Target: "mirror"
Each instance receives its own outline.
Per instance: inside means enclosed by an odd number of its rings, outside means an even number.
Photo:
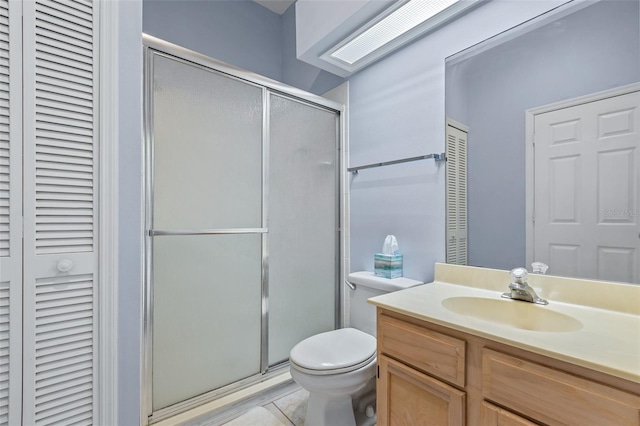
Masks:
[[[541,248],[536,252],[529,227],[533,227],[533,203],[551,203],[556,214],[569,222],[579,216],[583,219],[592,213],[578,209],[577,198],[592,195],[597,205],[596,219],[613,225],[626,224],[625,235],[633,239],[629,248],[616,251],[595,250],[595,262],[611,261],[609,269],[615,271],[609,276],[575,269],[575,265],[585,261],[572,257],[580,247],[560,244],[545,250],[557,252],[549,263],[549,274],[639,283],[640,253],[640,214],[638,173],[640,156],[637,111],[640,105],[618,111],[637,110],[629,128],[636,146],[626,150],[625,171],[611,162],[606,170],[596,157],[595,169],[586,170],[587,175],[608,174],[614,176],[614,192],[624,187],[617,204],[603,205],[603,186],[597,181],[589,186],[577,171],[576,163],[556,161],[553,170],[548,167],[550,193],[543,191],[543,186],[534,187],[531,176],[540,152],[538,140],[535,152],[527,146],[527,111],[598,92],[625,87],[640,82],[640,10],[638,1],[604,0],[600,1],[574,1],[446,59],[446,116],[468,127],[467,158],[468,265],[505,269],[526,265],[530,271],[532,261],[544,261]],[[553,179],[560,180],[564,177],[576,184],[572,191],[563,192]],[[570,130],[573,122],[555,120],[557,134]]]

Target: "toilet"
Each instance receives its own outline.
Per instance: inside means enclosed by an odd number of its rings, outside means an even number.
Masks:
[[[294,381],[309,392],[305,426],[324,426],[329,425],[352,426],[367,426],[375,424],[375,382],[377,361],[376,354],[376,307],[367,303],[367,299],[379,295],[412,287],[424,283],[407,278],[388,279],[376,276],[371,272],[356,272],[349,274],[347,281],[356,286],[355,290],[351,290],[350,317],[351,327],[325,332],[310,337],[295,345],[290,353],[290,372]]]

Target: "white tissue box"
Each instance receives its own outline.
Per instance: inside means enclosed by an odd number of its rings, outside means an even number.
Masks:
[[[374,255],[374,275],[377,276],[387,278],[397,278],[403,276],[403,256],[400,254],[390,255],[379,253]]]

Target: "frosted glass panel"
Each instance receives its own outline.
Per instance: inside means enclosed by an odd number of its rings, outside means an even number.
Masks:
[[[153,104],[154,152],[154,229],[258,228],[262,226],[262,89],[180,61],[156,55],[154,59]]]
[[[261,293],[261,235],[209,235],[205,236],[167,236],[155,237],[153,243],[153,407],[154,411],[258,373],[260,369]]]
[[[337,128],[338,120],[336,114],[275,95],[270,95],[269,234],[269,365],[288,359],[290,350],[299,341],[311,335],[335,328],[335,291],[338,260],[337,251]]]

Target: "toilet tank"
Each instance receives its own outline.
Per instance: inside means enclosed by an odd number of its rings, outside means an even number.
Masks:
[[[350,291],[350,326],[372,335],[376,337],[376,310],[374,305],[367,303],[367,299],[376,296],[412,287],[418,285],[423,284],[423,282],[403,277],[391,279],[375,276],[373,272],[363,271],[361,272],[355,272],[348,275],[347,281],[355,285],[356,289]]]

